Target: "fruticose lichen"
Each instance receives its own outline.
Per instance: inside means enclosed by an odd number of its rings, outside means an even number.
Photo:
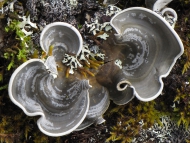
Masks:
[[[76,69],[79,68],[79,71],[83,69],[81,68],[85,68],[84,72],[89,69],[91,68],[96,69],[98,69],[103,63],[105,54],[99,53],[99,51],[95,51],[97,52],[95,53],[89,49],[87,44],[85,44],[82,49],[79,55],[80,56],[73,56],[66,54],[65,55],[65,56],[62,62],[63,63],[67,66],[68,66],[69,70],[69,74],[74,74],[74,70],[78,70]],[[83,65],[81,64],[82,62],[83,64]],[[98,59],[100,60],[97,60]]]
[[[155,122],[154,125],[147,129],[141,129],[139,135],[140,136],[136,138],[131,142],[134,143],[139,143],[143,142],[145,143],[149,141],[151,141],[157,143],[175,143],[179,142],[180,143],[184,143],[190,140],[190,131],[189,126],[187,130],[183,125],[178,126],[169,116],[161,116],[160,119],[160,123]]]

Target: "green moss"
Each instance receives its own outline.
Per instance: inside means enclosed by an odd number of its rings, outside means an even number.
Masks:
[[[5,85],[0,87],[0,91],[8,88],[8,85]]]
[[[36,132],[38,133],[34,133],[34,141],[33,139],[34,143],[47,143],[49,141],[48,136],[45,135],[40,132]]]
[[[15,44],[14,42],[13,44],[10,48],[6,48],[5,50],[4,57],[5,58],[10,61],[7,68],[9,71],[12,68],[14,68],[15,64],[16,63],[20,64],[26,61],[27,61],[28,58],[30,53],[29,54],[29,50],[33,47],[31,46],[32,44],[31,38],[30,36],[26,36],[22,30],[20,29],[18,25],[20,22],[19,20],[13,19],[8,26],[5,27],[5,31],[9,33],[15,34],[15,38],[17,43]],[[14,62],[17,61],[19,62]]]
[[[108,114],[112,114],[115,113],[119,114],[119,117],[117,119],[117,124],[111,128],[111,136],[107,139],[107,143],[108,141],[112,141],[121,140],[122,143],[129,143],[133,140],[136,135],[137,137],[141,128],[146,128],[146,129],[150,127],[156,122],[160,124],[161,125],[162,124],[159,119],[163,114],[154,108],[156,103],[153,101],[149,102],[145,102],[135,101],[136,102],[132,102],[127,105],[123,106],[118,106],[110,111]]]
[[[188,71],[188,70],[190,67],[190,43],[187,41],[183,41],[184,49],[184,54],[183,54],[185,61],[184,59],[184,64],[183,68],[182,73],[183,74]]]
[[[173,109],[176,119],[178,127],[179,126],[181,125],[181,124],[185,126],[185,127],[187,130],[190,124],[190,96],[189,91],[187,94],[187,90],[183,87],[180,87],[182,88],[177,90],[177,95],[175,96],[174,103],[175,107],[174,105]]]
[[[186,6],[186,5],[190,4],[190,0],[180,0],[180,2],[182,6]]]
[[[4,58],[10,61],[10,62],[7,67],[7,70],[9,70],[14,67],[14,65],[15,55],[12,53],[4,53]]]
[[[2,0],[0,3],[0,9],[1,9],[8,0]]]

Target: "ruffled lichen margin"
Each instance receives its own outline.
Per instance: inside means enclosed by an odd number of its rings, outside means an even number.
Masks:
[[[1,120],[0,127],[0,137],[2,141],[11,142],[50,142],[54,141],[59,142],[67,141],[74,142],[78,141],[79,142],[85,141],[98,142],[104,142],[110,135],[110,131],[114,131],[110,128],[116,125],[118,116],[117,115],[111,116],[106,116],[107,120],[106,124],[104,125],[93,126],[83,131],[73,133],[65,137],[58,138],[54,138],[48,137],[42,134],[38,129],[36,125],[36,117],[28,117],[22,113],[22,111],[13,105],[10,101],[8,97],[7,90],[7,86],[10,76],[15,68],[23,62],[24,58],[17,59],[18,53],[23,54],[23,49],[18,49],[12,46],[18,46],[19,41],[12,39],[15,39],[14,35],[8,34],[8,36],[5,36],[4,41],[13,41],[8,44],[0,48],[2,49],[0,60],[2,66],[0,67],[1,75],[0,73],[1,80],[0,87],[1,91],[0,100],[0,113]],[[184,42],[185,48],[185,55],[181,59],[175,66],[170,75],[164,80],[165,86],[162,94],[159,98],[155,100],[155,105],[156,109],[160,112],[164,111],[164,114],[172,116],[174,121],[183,121],[179,124],[187,123],[185,121],[189,118],[187,113],[187,115],[182,114],[185,108],[188,112],[188,105],[187,101],[189,100],[189,74],[188,70],[189,54],[188,50],[190,45],[186,38],[188,38],[189,30],[187,26],[188,24],[188,13],[185,12],[185,16],[182,16],[179,12],[179,20],[177,23],[176,28],[177,32],[180,36]],[[185,11],[189,9],[189,2],[180,0],[178,1],[174,1],[171,5],[174,9],[178,10]],[[128,7],[135,6],[144,6],[144,1],[132,1],[128,2],[124,1],[119,1],[118,6],[122,8],[126,8],[125,5]],[[35,53],[42,52],[37,48],[33,50],[34,54],[29,53],[26,57],[29,58],[39,56],[39,55]],[[127,115],[126,110],[120,110],[118,113],[121,115]],[[139,104],[139,101],[133,101],[134,106],[130,107],[132,109],[136,108],[136,105]],[[5,14],[3,20],[6,24],[6,16]],[[14,63],[10,68],[9,64],[14,62]],[[2,27],[6,26],[5,24],[1,24]],[[186,31],[181,31],[181,27],[184,30]],[[174,107],[173,101],[176,102]],[[183,68],[184,63],[185,64],[184,71]],[[4,53],[9,53],[4,56]],[[112,105],[113,110],[115,105]],[[182,76],[182,69],[184,74]],[[188,142],[188,136],[186,142]],[[3,17],[1,14],[1,18]],[[177,132],[179,133],[179,129]]]

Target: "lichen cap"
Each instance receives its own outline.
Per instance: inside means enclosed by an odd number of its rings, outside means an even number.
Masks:
[[[50,74],[48,72],[45,66],[43,61],[38,59],[33,59],[26,62],[16,69],[11,78],[9,84],[9,95],[11,100],[24,111],[26,115],[33,116],[39,115],[43,116],[38,120],[38,126],[42,132],[50,136],[60,136],[68,134],[76,129],[82,122],[85,118],[87,114],[89,107],[89,97],[88,90],[90,86],[87,80],[79,80],[63,79],[59,77],[55,78]]]
[[[42,32],[45,36],[41,38],[45,40],[45,49],[43,46],[43,50],[44,50],[48,56],[46,60],[36,59],[31,59],[19,66],[14,72],[11,77],[9,84],[9,95],[11,100],[25,112],[28,116],[32,116],[41,115],[41,117],[37,123],[40,130],[45,134],[51,136],[60,136],[68,134],[75,130],[83,121],[88,113],[90,101],[88,91],[91,86],[89,85],[89,81],[85,79],[81,79],[74,76],[71,78],[65,78],[65,70],[62,72],[57,71],[57,63],[61,61],[63,57],[66,52],[70,52],[73,54],[77,55],[80,51],[82,40],[80,33],[72,26],[66,23],[55,22],[55,24],[50,24],[50,30],[53,25],[60,27],[54,31],[59,33],[52,36],[51,31],[50,33]],[[48,42],[46,37],[50,36],[49,38],[50,42]],[[67,48],[68,49],[64,49],[66,44]],[[55,46],[53,50],[52,51],[52,46]],[[63,28],[64,30],[61,29],[58,31],[59,28]],[[76,42],[74,44],[68,42]],[[72,32],[69,35],[68,32]],[[65,39],[66,37],[66,41],[64,44]],[[43,29],[46,31],[48,29]]]
[[[40,36],[40,44],[43,50],[47,53],[49,52],[49,48],[50,46],[59,47],[63,48],[66,52],[67,53],[74,54],[78,55],[80,52],[82,48],[83,42],[81,35],[77,29],[73,26],[67,23],[63,22],[55,22],[50,24],[49,24],[45,26],[45,27],[42,31],[41,35]]]
[[[134,92],[137,98],[143,101],[150,101],[154,99],[160,95],[162,91],[163,87],[163,83],[162,78],[167,76],[170,72],[176,61],[182,54],[184,50],[183,45],[178,35],[167,21],[161,16],[155,12],[151,10],[145,8],[139,7],[132,7],[124,10],[114,16],[111,20],[110,24],[115,30],[117,34],[115,35],[117,40],[118,44],[126,44],[126,48],[123,52],[126,56],[122,64],[123,68],[122,69],[126,77],[131,84],[131,87],[134,88]]]
[[[90,104],[88,113],[87,114],[85,119],[81,124],[76,130],[77,131],[81,130],[95,123],[96,124],[100,124],[106,121],[103,119],[102,115],[105,113],[109,106],[110,101],[109,94],[108,90],[104,87],[97,83],[94,84],[93,84],[92,88],[89,89]]]
[[[74,75],[67,78],[65,76],[67,71],[67,67],[62,63],[65,53],[71,51],[71,50],[63,48],[62,44],[54,44],[58,41],[52,43],[44,49],[48,57],[42,60],[38,59],[31,59],[24,63],[15,70],[10,80],[9,85],[9,94],[11,101],[18,106],[29,116],[33,116],[40,115],[42,116],[37,123],[40,130],[45,134],[51,136],[59,136],[66,135],[70,133],[75,130],[80,130],[85,128],[94,123],[100,124],[105,121],[102,116],[108,108],[110,102],[109,98],[109,94],[106,88],[97,83],[96,79],[93,77],[90,79],[92,86],[89,84],[89,80],[81,78],[81,75],[75,72]],[[71,53],[76,56],[78,52]],[[57,70],[57,66],[62,69],[63,70]]]

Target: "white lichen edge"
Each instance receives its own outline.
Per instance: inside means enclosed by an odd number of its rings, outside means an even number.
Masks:
[[[27,111],[23,105],[18,102],[18,101],[13,98],[12,90],[11,90],[13,85],[13,81],[16,76],[20,70],[26,66],[28,64],[32,62],[36,62],[36,61],[40,62],[44,64],[44,61],[40,59],[33,59],[29,60],[24,63],[17,68],[12,75],[9,82],[8,90],[9,96],[12,102],[23,110],[24,113],[29,116],[36,116],[40,115],[41,116],[37,121],[38,129],[39,127],[40,131],[49,136],[55,137],[62,136],[66,135],[77,129],[81,123],[82,123],[86,116],[88,112],[90,103],[89,92],[88,90],[87,93],[87,101],[88,99],[87,107],[86,111],[83,117],[78,123],[78,124],[69,130],[65,132],[59,133],[51,133],[46,131],[42,128],[40,124],[41,120],[43,120],[45,118],[45,114],[43,112],[39,112],[31,113],[27,112]],[[90,84],[88,85],[91,87],[93,87]],[[88,82],[89,84],[89,79]]]
[[[122,68],[122,61],[120,59],[116,59],[114,63],[115,63],[115,65],[119,67],[121,70]]]
[[[40,36],[40,45],[43,51],[45,51],[47,53],[50,51],[46,51],[43,45],[43,40],[42,39],[46,31],[50,28],[56,26],[64,26],[69,28],[74,31],[77,36],[78,36],[79,40],[79,48],[77,53],[75,54],[78,55],[79,55],[82,49],[83,44],[83,40],[81,35],[77,29],[73,26],[70,24],[63,22],[56,22],[46,25],[42,31],[41,35]]]
[[[55,78],[53,79],[57,78],[58,73],[57,68],[56,61],[55,63],[55,58],[53,56],[49,56],[45,61],[44,65],[46,66],[47,71],[51,72],[49,73]]]
[[[178,42],[180,46],[181,50],[179,54],[174,58],[173,62],[170,66],[168,70],[165,74],[159,76],[159,82],[161,85],[159,91],[153,96],[149,98],[142,98],[136,91],[134,87],[135,86],[131,86],[131,88],[133,88],[135,96],[139,99],[139,100],[144,101],[146,102],[151,101],[158,97],[161,93],[163,89],[164,85],[163,80],[162,82],[162,78],[167,77],[172,69],[178,58],[183,54],[184,50],[183,44],[179,36],[178,35],[169,23],[161,16],[155,12],[146,8],[140,7],[131,7],[133,8],[129,8],[124,10],[119,13],[118,13],[111,19],[110,24],[115,30],[117,34],[114,35],[119,36],[123,33],[119,30],[121,29],[117,29],[114,25],[113,22],[114,18],[115,18],[120,14],[126,12],[126,11],[137,10],[145,11],[153,15],[161,20],[169,29],[173,34]]]

